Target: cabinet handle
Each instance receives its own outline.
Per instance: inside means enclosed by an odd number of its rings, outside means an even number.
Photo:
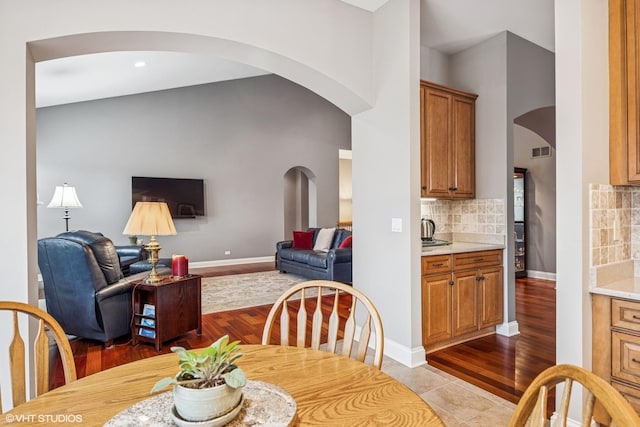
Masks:
[[[484,262],[484,258],[477,258],[473,261],[478,263],[480,262]]]
[[[442,267],[443,265],[443,263],[436,263],[438,264],[433,264],[433,267]]]
[[[632,317],[633,319],[640,320],[640,316],[639,315],[635,315],[635,313]]]
[[[640,360],[639,360],[635,358],[630,359],[632,360],[632,362],[636,363],[640,363]]]
[[[481,277],[480,276],[476,276],[475,280],[478,281],[482,280],[481,279]]]
[[[449,283],[450,286],[453,286],[454,285],[454,281],[450,280]]]
[[[421,188],[422,190],[426,190],[428,188],[426,186],[422,186]]]
[[[457,191],[458,188],[456,187],[449,187],[449,191]]]

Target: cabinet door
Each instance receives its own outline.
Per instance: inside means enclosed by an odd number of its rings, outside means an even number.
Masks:
[[[453,334],[455,336],[479,330],[478,329],[478,283],[476,270],[471,271],[457,272],[453,273]]]
[[[449,198],[451,185],[449,167],[452,160],[452,147],[450,143],[451,131],[450,113],[452,101],[452,96],[448,93],[427,87],[421,88],[422,110],[421,172],[422,176],[421,197],[434,197]]]
[[[480,323],[479,328],[483,328],[496,325],[502,323],[503,319],[503,270],[501,266],[496,268],[486,269],[482,270],[480,274],[481,280],[479,281],[480,315]]]
[[[636,0],[609,0],[609,39],[610,121],[609,137],[610,151],[610,181],[612,185],[640,184],[640,129],[638,125],[640,118],[640,110],[637,105],[640,100],[640,87],[637,82],[640,77],[638,72],[640,53],[640,42],[637,23],[640,18],[640,10]]]
[[[467,98],[463,98],[455,96],[452,99],[452,152],[450,176],[451,192],[451,197],[456,198],[475,198],[475,102]]]
[[[432,344],[452,337],[451,307],[452,287],[450,284],[451,278],[451,274],[439,274],[441,275],[424,276],[422,279],[422,323],[423,345]]]

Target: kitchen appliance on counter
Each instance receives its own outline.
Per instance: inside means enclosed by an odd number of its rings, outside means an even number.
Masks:
[[[433,240],[436,226],[434,221],[426,218],[421,218],[421,238],[423,242]]]

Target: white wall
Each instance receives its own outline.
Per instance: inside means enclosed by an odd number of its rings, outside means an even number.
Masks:
[[[449,85],[450,70],[449,61],[449,55],[442,53],[437,50],[423,46],[420,46],[420,79],[447,86]]]
[[[421,341],[420,254],[419,223],[420,212],[419,199],[419,131],[420,127],[419,108],[419,0],[392,0],[374,13],[374,51],[377,91],[375,108],[352,117],[353,131],[353,188],[354,246],[353,262],[354,286],[365,292],[379,309],[385,329],[385,353],[390,354],[409,365],[424,364],[425,356]],[[391,232],[391,218],[399,218],[402,222],[402,233]]]
[[[608,73],[607,48],[608,12],[606,2],[598,0],[568,0],[555,3],[556,59],[556,87],[557,195],[557,284],[556,307],[556,363],[570,363],[591,368],[591,305],[588,291],[589,273],[589,224],[588,183],[608,183],[608,141]],[[570,418],[580,419],[580,404],[572,405]]]
[[[351,148],[351,121],[349,115],[307,89],[274,75],[256,77],[38,109],[37,116],[38,193],[44,202],[48,203],[55,187],[65,182],[75,186],[84,208],[71,210],[70,229],[100,231],[118,244],[127,244],[127,237],[121,234],[131,211],[131,176],[140,176],[205,179],[205,216],[174,220],[178,235],[159,237],[163,258],[174,253],[186,254],[191,262],[273,256],[276,242],[292,236],[284,232],[284,175],[291,167],[306,167],[315,177],[319,226],[333,226],[338,218],[338,151]],[[38,238],[53,236],[65,230],[61,209],[47,209],[44,204],[38,208]],[[232,251],[230,256],[224,256],[226,250]]]

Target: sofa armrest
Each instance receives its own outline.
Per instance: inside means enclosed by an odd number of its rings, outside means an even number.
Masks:
[[[335,264],[338,263],[347,263],[352,261],[352,248],[338,248],[336,249],[330,249],[327,254],[327,262]]]
[[[140,260],[147,259],[147,251],[142,246],[130,245],[124,246],[116,246],[116,251],[119,257],[136,257]]]
[[[283,241],[277,242],[276,246],[277,250],[285,249],[290,248],[293,246],[293,241],[291,240],[285,240],[287,241]]]

